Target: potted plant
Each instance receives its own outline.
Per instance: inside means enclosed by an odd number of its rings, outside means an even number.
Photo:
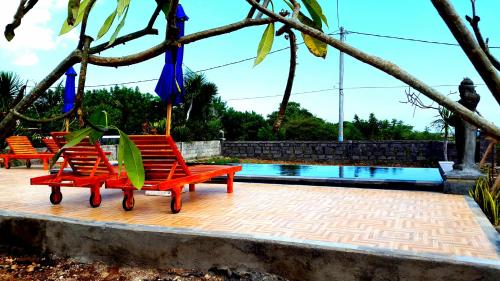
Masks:
[[[438,111],[440,115],[436,115],[437,119],[432,122],[431,125],[436,128],[440,131],[444,132],[443,155],[444,161],[440,161],[438,162],[442,171],[445,173],[453,170],[453,166],[454,162],[452,161],[448,161],[448,140],[450,133],[452,129],[448,121],[451,117],[451,111],[443,107],[439,107]]]

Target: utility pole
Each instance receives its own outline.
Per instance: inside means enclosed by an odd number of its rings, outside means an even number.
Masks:
[[[344,101],[343,84],[344,72],[344,54],[341,50],[340,52],[339,61],[339,113],[338,134],[338,140],[339,142],[343,142],[344,138],[343,121],[344,123],[344,113],[343,109]],[[340,41],[343,42],[345,41],[345,31],[343,27],[340,27]]]

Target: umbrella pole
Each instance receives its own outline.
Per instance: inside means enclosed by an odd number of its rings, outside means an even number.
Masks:
[[[166,135],[169,136],[170,136],[171,122],[172,104],[170,101],[167,106],[167,111],[166,128]]]
[[[67,118],[65,118],[65,131],[68,132],[69,132],[69,119]]]

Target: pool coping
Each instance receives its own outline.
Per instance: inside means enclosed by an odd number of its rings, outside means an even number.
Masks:
[[[239,175],[236,173],[234,177],[234,182],[250,182],[259,183],[282,184],[302,185],[321,186],[349,187],[352,188],[369,188],[380,189],[401,190],[428,191],[443,192],[444,183],[436,181],[401,180],[385,179],[386,180],[370,179],[335,178],[312,178],[296,176],[257,176]],[[212,179],[215,182],[222,182],[227,178],[224,176]]]

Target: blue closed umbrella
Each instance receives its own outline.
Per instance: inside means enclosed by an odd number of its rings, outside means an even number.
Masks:
[[[165,63],[159,80],[156,86],[155,91],[161,98],[164,101],[170,104],[177,105],[183,102],[184,95],[183,76],[182,66],[183,58],[183,46],[179,47],[172,47],[165,52]],[[181,5],[179,4],[176,11],[176,24],[179,29],[179,33],[177,39],[184,36],[184,22],[189,19],[185,13]]]
[[[65,74],[66,76],[64,96],[64,103],[63,107],[62,112],[65,113],[73,109],[75,100],[75,79],[77,75],[77,74],[73,67],[70,67],[66,72]]]

